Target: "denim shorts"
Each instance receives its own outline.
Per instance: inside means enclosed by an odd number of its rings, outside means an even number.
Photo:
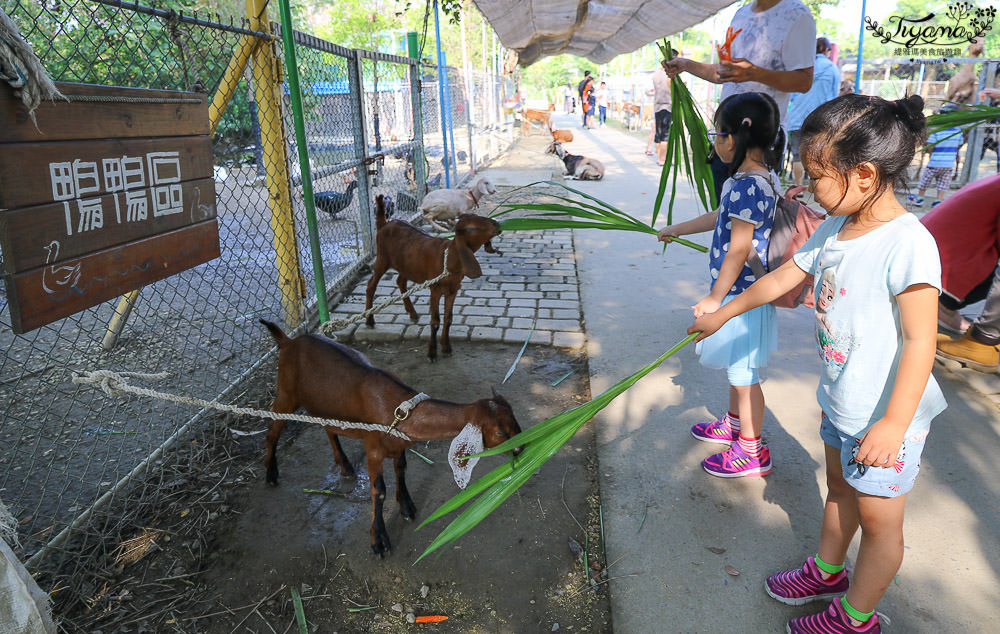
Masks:
[[[928,428],[922,425],[922,431],[908,432],[893,465],[889,467],[875,467],[854,462],[852,452],[854,447],[859,445],[862,435],[850,436],[839,431],[823,412],[820,430],[820,434],[825,443],[840,450],[840,455],[843,477],[848,484],[860,493],[883,497],[897,497],[908,493],[913,487],[920,464],[920,458],[925,444]]]

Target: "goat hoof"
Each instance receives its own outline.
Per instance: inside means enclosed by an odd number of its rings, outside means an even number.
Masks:
[[[417,323],[419,320],[419,316],[417,315],[411,315],[410,318],[413,323]]]
[[[414,521],[416,514],[416,508],[412,502],[408,504],[400,504],[400,513],[403,518],[408,521]]]
[[[366,327],[369,328],[374,328],[375,325],[374,320],[370,320],[372,321],[366,321]]]

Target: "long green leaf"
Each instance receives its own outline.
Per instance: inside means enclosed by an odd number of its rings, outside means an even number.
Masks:
[[[415,563],[441,547],[456,540],[477,525],[523,484],[585,424],[600,410],[696,337],[696,332],[683,339],[654,361],[616,384],[588,403],[567,412],[563,412],[499,445],[477,455],[486,456],[518,446],[525,447],[512,469],[503,474],[499,467],[472,486],[472,490],[482,493],[437,536]],[[441,511],[446,507],[451,510],[456,509],[476,495],[467,489],[448,501],[420,526],[438,518],[451,511]],[[542,426],[546,433],[528,433]],[[480,485],[480,481],[488,481],[488,485]],[[552,424],[553,419],[557,419],[560,424]]]

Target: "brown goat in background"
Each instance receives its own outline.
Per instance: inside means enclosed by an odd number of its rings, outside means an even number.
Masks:
[[[261,319],[278,344],[277,394],[271,409],[277,413],[292,413],[301,407],[313,416],[346,421],[391,425],[397,406],[418,394],[393,373],[377,368],[359,351],[317,335],[305,334],[290,340],[276,324]],[[382,432],[324,426],[342,476],[354,477],[355,471],[340,445],[338,435],[362,439],[365,447],[372,502],[371,548],[380,557],[391,548],[383,517],[383,504],[386,493],[383,471],[385,459],[393,459],[397,486],[396,499],[404,519],[413,520],[417,510],[405,484],[406,451],[414,442],[454,438],[470,423],[482,433],[483,447],[494,447],[521,432],[510,404],[495,392],[493,398],[460,404],[430,398],[420,403],[396,426],[411,442]],[[265,442],[266,452],[265,462],[267,483],[278,484],[277,445],[286,420],[271,420]]]
[[[379,280],[391,268],[398,272],[397,285],[401,293],[406,291],[408,282],[421,283],[436,277],[444,270],[445,249],[448,249],[448,275],[430,287],[430,325],[431,331],[427,355],[432,363],[437,357],[437,331],[442,322],[440,314],[440,299],[444,296],[444,315],[441,339],[441,352],[447,355],[452,352],[449,335],[455,300],[464,276],[472,279],[481,277],[482,270],[474,254],[480,247],[485,247],[485,251],[502,255],[500,251],[493,248],[490,240],[500,234],[500,224],[494,219],[471,214],[458,215],[453,239],[434,237],[407,223],[399,220],[386,221],[384,199],[380,194],[376,199],[376,255],[372,276],[367,285],[365,311],[371,308]],[[419,318],[410,299],[405,298],[404,305],[413,322],[417,322]],[[370,315],[365,322],[368,327],[374,327],[374,316]]]

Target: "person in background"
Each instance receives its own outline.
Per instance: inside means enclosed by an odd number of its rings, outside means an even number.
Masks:
[[[791,92],[807,92],[812,85],[815,54],[816,26],[810,9],[800,0],[755,0],[744,5],[735,13],[730,26],[733,32],[740,31],[731,42],[729,60],[722,60],[717,64],[697,62],[686,58],[676,58],[667,63],[666,72],[671,78],[682,72],[688,72],[713,83],[724,83],[720,100],[741,92],[762,92],[771,96],[778,104],[782,117],[782,129],[787,131],[787,108]],[[721,187],[728,175],[728,168],[716,155],[711,162],[717,197],[721,192]],[[784,150],[783,144],[776,149],[781,155]]]
[[[840,70],[829,58],[831,47],[829,42],[824,36],[816,39],[816,44],[812,87],[806,92],[792,94],[789,102],[787,118],[788,134],[788,144],[792,158],[792,173],[795,186],[803,185],[803,170],[798,149],[802,124],[806,117],[820,105],[839,96],[840,79],[841,75]]]
[[[671,85],[667,70],[667,60],[661,60],[661,66],[653,73],[652,80],[654,91],[654,127],[652,133],[652,140],[656,143],[657,165],[664,165],[668,145],[667,141],[672,118],[671,111]]]
[[[563,107],[564,113],[569,114],[572,110],[572,90],[571,85],[568,83],[561,87],[561,91],[563,96]]]
[[[587,105],[584,92],[586,87],[589,82],[592,82],[590,70],[585,70],[583,79],[578,83],[578,94],[580,98],[580,102],[582,111],[582,122],[584,128],[587,124]]]
[[[586,116],[584,120],[584,127],[591,129],[595,127],[594,122],[594,117],[596,110],[596,99],[595,95],[596,87],[593,77],[588,77],[584,87],[583,97]]]
[[[935,239],[940,256],[942,275],[942,292],[938,304],[938,327],[961,336],[956,337],[940,334],[937,341],[937,356],[959,362],[974,370],[990,373],[996,372],[1000,363],[1000,220],[1000,174],[969,183],[922,217],[921,221]],[[971,324],[957,310],[985,299],[985,304],[979,316]]]
[[[926,144],[932,148],[929,160],[922,173],[918,185],[918,195],[908,195],[907,200],[918,207],[922,207],[924,203],[924,195],[932,180],[936,188],[937,199],[931,206],[935,207],[942,202],[951,184],[956,163],[958,151],[962,143],[962,134],[960,129],[956,127],[951,127],[931,133]],[[947,112],[956,110],[957,106],[950,104],[944,104],[937,112]]]
[[[608,94],[608,90],[605,82],[602,81],[595,94],[596,101],[596,105],[598,109],[598,126],[604,126],[607,118],[607,110],[609,103]]]

